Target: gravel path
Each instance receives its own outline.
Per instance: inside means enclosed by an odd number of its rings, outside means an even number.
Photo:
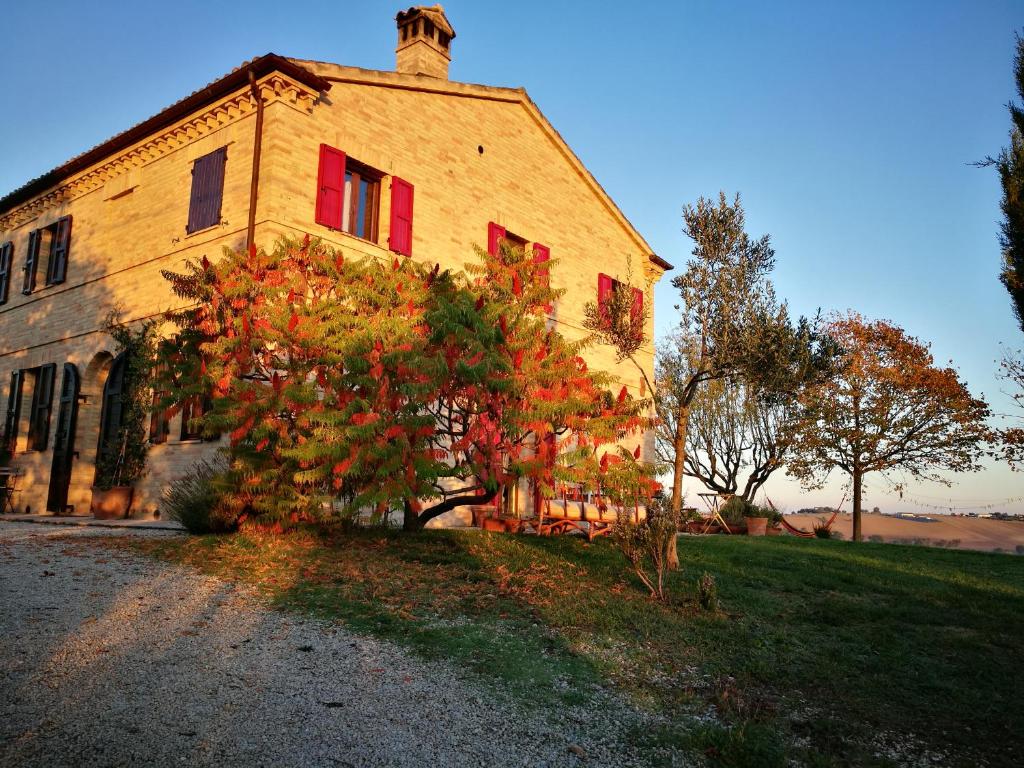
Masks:
[[[423,661],[390,644],[350,634],[342,628],[269,610],[246,588],[118,550],[100,548],[86,540],[99,535],[168,536],[174,533],[70,528],[0,522],[0,765],[37,766],[209,765],[224,766],[493,766],[581,765],[585,759],[569,749],[577,743],[587,752],[586,765],[627,765],[635,763],[604,721],[588,724],[585,712],[565,712],[546,717],[521,711],[462,677],[454,666]]]

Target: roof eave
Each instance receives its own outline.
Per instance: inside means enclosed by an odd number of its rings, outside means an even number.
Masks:
[[[674,266],[664,259],[655,254],[650,254],[649,258],[651,262],[665,271],[670,271],[674,270]]]
[[[247,84],[250,70],[257,79],[275,70],[319,92],[326,92],[332,87],[328,81],[289,59],[273,53],[268,53],[245,64],[144,121],[73,158],[62,165],[30,181],[0,199],[0,212],[4,212],[40,194],[66,178],[86,169],[108,156],[127,148],[154,132],[187,116],[210,102]]]

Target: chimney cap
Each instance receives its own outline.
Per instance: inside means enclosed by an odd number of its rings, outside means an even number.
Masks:
[[[396,17],[396,21],[399,27],[403,26],[421,16],[428,18],[431,21],[440,29],[448,35],[450,39],[454,39],[456,34],[445,14],[443,7],[439,3],[432,6],[413,6],[404,11],[399,11]]]

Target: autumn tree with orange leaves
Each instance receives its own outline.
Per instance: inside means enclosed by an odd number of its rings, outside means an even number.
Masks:
[[[272,250],[226,251],[222,260],[189,264],[185,274],[165,273],[177,295],[193,305],[171,317],[182,331],[164,345],[165,391],[212,392],[212,409],[201,419],[205,431],[229,433],[235,505],[270,522],[309,518],[340,497],[351,510],[402,511],[406,529],[414,529],[460,505],[486,503],[524,477],[549,497],[557,478],[598,472],[597,446],[619,440],[644,426],[640,403],[621,390],[616,398],[607,375],[589,371],[580,354],[583,344],[569,342],[547,324],[546,310],[558,296],[545,277],[550,267],[522,250],[503,246],[497,255],[480,252],[468,275],[404,259],[348,258],[319,240],[280,240]]]
[[[989,433],[986,422],[990,410],[983,400],[973,397],[954,369],[936,366],[928,346],[887,321],[870,322],[854,313],[834,318],[826,329],[843,350],[838,371],[833,377],[802,395],[806,417],[798,427],[794,455],[788,470],[808,487],[820,487],[831,472],[837,470],[850,476],[853,489],[853,539],[862,540],[861,517],[864,477],[879,472],[900,485],[905,478],[951,483],[941,472],[977,471]]]

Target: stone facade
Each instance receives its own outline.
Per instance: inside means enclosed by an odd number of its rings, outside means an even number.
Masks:
[[[88,511],[105,377],[111,363],[112,341],[102,330],[104,317],[115,307],[126,322],[154,317],[176,306],[161,270],[181,268],[185,259],[216,258],[223,247],[240,248],[246,244],[254,163],[257,91],[264,112],[254,242],[269,247],[278,235],[309,232],[348,252],[388,258],[390,177],[398,176],[415,186],[412,258],[458,267],[473,258],[473,246],[486,246],[489,221],[527,240],[551,247],[553,285],[567,290],[551,319],[567,337],[582,335],[583,304],[596,298],[598,271],[624,279],[629,268],[651,303],[652,288],[667,266],[657,258],[522,90],[467,85],[421,75],[371,71],[316,62],[293,62],[278,68],[264,58],[249,65],[256,83],[230,88],[229,76],[205,89],[217,94],[185,116],[172,109],[154,119],[154,131],[126,145],[123,135],[92,151],[95,161],[28,196],[17,191],[0,200],[0,243],[14,243],[8,302],[0,306],[0,379],[5,409],[11,372],[56,363],[58,390],[63,362],[75,364],[82,381],[68,503],[78,515]],[[319,145],[338,147],[351,159],[382,173],[376,243],[315,224]],[[30,232],[69,214],[73,221],[66,282],[22,294],[22,271]],[[151,448],[148,475],[139,485],[132,514],[147,517],[158,511],[160,489],[215,446],[181,439],[180,417],[172,422],[168,442]],[[45,510],[57,417],[55,402],[47,451],[29,451],[28,440],[32,376],[26,376],[12,466],[25,470],[15,501],[19,510]],[[227,148],[220,224],[186,235],[194,160],[222,146]],[[640,375],[631,364],[616,365],[612,351],[595,346],[588,355],[592,366],[611,369],[639,395]],[[647,346],[640,357],[650,376],[654,351]],[[643,453],[652,456],[649,435]],[[294,77],[299,68],[313,77]]]

